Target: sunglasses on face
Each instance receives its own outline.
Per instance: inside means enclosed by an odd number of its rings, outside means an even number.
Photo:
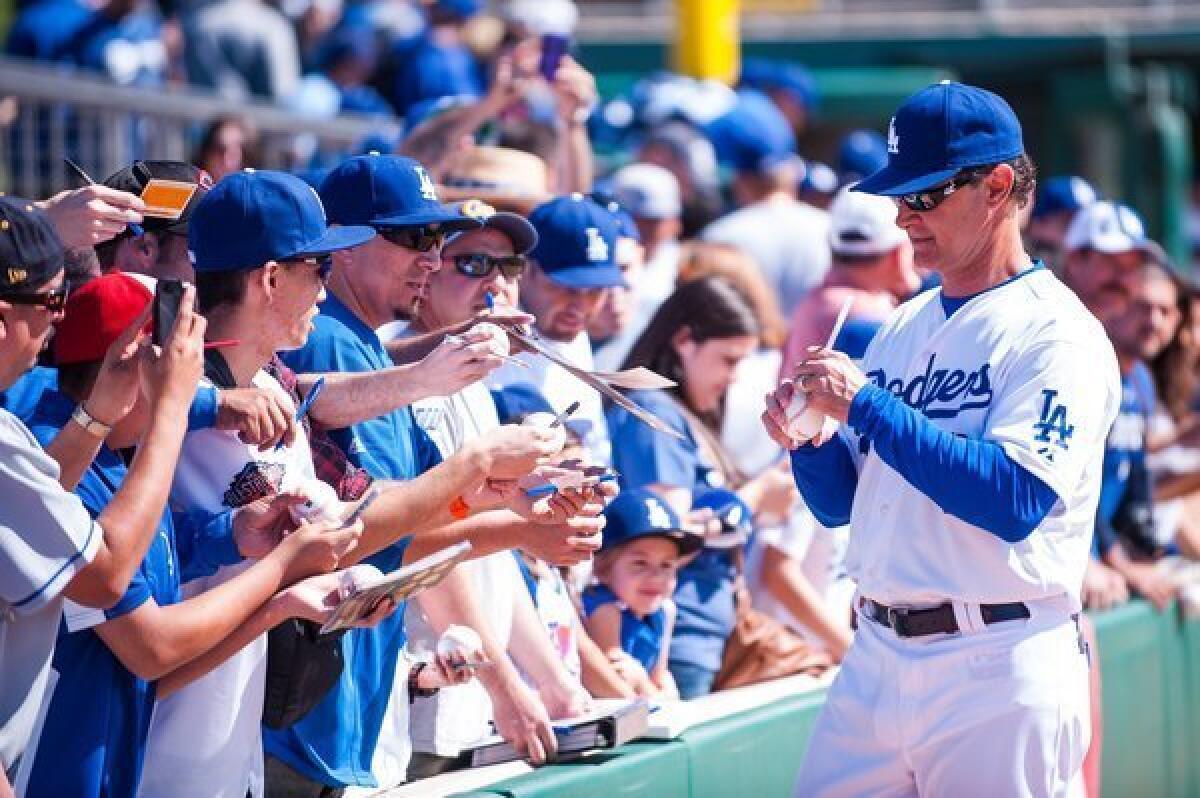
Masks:
[[[281,262],[286,265],[305,266],[315,267],[317,270],[317,275],[323,284],[327,282],[332,271],[333,265],[333,260],[332,256],[327,254],[315,257],[292,259]]]
[[[456,270],[465,276],[476,278],[485,278],[492,274],[498,268],[503,276],[510,279],[517,279],[523,275],[527,267],[527,260],[524,255],[496,256],[478,253],[454,255],[452,259]]]
[[[975,180],[977,175],[970,173],[958,175],[942,185],[926,191],[902,195],[896,198],[897,202],[902,204],[909,209],[916,212],[925,212],[932,211],[957,190]]]
[[[385,228],[377,230],[378,234],[394,246],[424,253],[434,250],[440,250],[445,240],[445,233],[435,228],[427,227],[417,228]]]
[[[0,293],[0,299],[11,304],[41,307],[52,313],[62,313],[69,294],[69,288],[64,284],[62,287],[49,291],[37,293]]]

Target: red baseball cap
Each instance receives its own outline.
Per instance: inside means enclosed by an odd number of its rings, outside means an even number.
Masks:
[[[63,319],[57,324],[52,341],[55,360],[58,365],[99,361],[103,359],[109,347],[144,311],[154,297],[154,283],[152,278],[119,272],[114,272],[89,281],[86,285],[71,293],[65,307]]]

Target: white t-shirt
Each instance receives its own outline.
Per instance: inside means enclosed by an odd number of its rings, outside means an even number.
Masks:
[[[412,750],[446,756],[456,756],[465,745],[488,734],[492,711],[489,696],[476,679],[457,687],[444,688],[432,697],[418,698],[409,706],[406,678],[409,664],[401,660],[383,727],[392,733],[381,733],[372,762],[372,770],[382,788],[402,782]],[[416,422],[429,434],[444,458],[449,458],[468,441],[500,425],[489,390],[481,383],[474,383],[452,396],[425,399],[411,405]],[[523,589],[512,552],[504,551],[460,564],[457,568],[471,580],[492,633],[506,647],[511,632],[514,590]],[[415,601],[409,601],[406,612],[407,647],[414,657],[428,656],[435,650],[438,637]]]
[[[768,284],[773,288],[785,316],[790,316],[793,308],[806,293],[821,283],[830,267],[831,255],[828,243],[829,218],[826,212],[805,203],[783,197],[777,197],[747,206],[716,220],[703,230],[701,236],[705,241],[725,243],[736,246],[755,260]]]
[[[498,390],[513,384],[528,383],[538,390],[556,412],[561,412],[577,400],[581,406],[563,423],[580,437],[594,462],[607,465],[611,463],[611,441],[608,434],[601,394],[557,365],[539,356],[528,353],[521,353],[515,356],[530,368],[524,368],[511,364],[505,364],[491,373],[485,380],[487,387]],[[590,371],[595,368],[589,339],[585,331],[568,343],[543,339],[542,343],[562,359],[578,368]]]
[[[146,798],[243,798],[263,795],[263,756],[261,729],[265,687],[267,642],[264,634],[200,679],[158,702],[152,717],[139,796]],[[185,437],[171,492],[171,504],[176,510],[218,512],[241,506],[266,495],[299,488],[316,479],[308,441],[301,427],[292,446],[264,452],[242,442],[235,432],[208,429],[189,432]],[[249,563],[221,567],[214,575],[182,584],[182,597],[189,599],[231,579],[249,567]],[[252,379],[255,387],[282,395],[290,412],[295,412],[291,398],[275,379],[262,370]]]
[[[29,743],[43,703],[48,703],[47,686],[63,602],[63,592],[73,577],[93,559],[104,534],[77,497],[60,486],[58,463],[48,456],[28,429],[13,415],[0,408],[0,771],[10,768]]]

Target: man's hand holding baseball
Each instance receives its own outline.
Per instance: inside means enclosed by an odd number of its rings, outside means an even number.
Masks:
[[[847,423],[851,403],[857,394],[867,382],[867,378],[848,356],[838,351],[817,347],[810,347],[808,357],[797,366],[793,381],[798,389],[808,393],[809,405],[830,418],[842,423]]]

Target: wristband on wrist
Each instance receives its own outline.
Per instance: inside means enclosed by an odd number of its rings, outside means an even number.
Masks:
[[[97,420],[89,413],[81,401],[76,407],[71,417],[73,421],[83,428],[87,433],[101,439],[105,439],[112,430],[112,426]]]
[[[464,520],[470,515],[470,507],[461,495],[455,498],[449,505],[449,512],[452,518],[459,520]]]

